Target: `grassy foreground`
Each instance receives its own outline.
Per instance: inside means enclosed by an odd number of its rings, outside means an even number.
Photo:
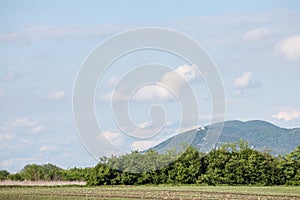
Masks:
[[[79,187],[74,186],[66,187],[67,186],[60,187],[30,186],[32,187],[8,186],[0,186],[0,199],[2,200],[6,199],[10,200],[21,199],[27,200],[32,199],[51,199],[55,200],[66,199],[142,199],[167,199],[171,200],[180,199],[184,200],[201,199],[261,199],[259,200],[268,199],[300,199],[300,187],[286,187],[282,186],[268,187],[232,186],[111,186],[89,187]]]

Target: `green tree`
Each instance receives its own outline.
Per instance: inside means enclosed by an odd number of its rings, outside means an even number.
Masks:
[[[46,181],[57,181],[62,180],[62,178],[63,170],[60,168],[52,164],[49,163],[41,166],[42,179]]]
[[[4,170],[0,170],[0,180],[6,180],[10,174],[8,171]]]
[[[62,180],[69,181],[87,181],[90,177],[93,171],[93,168],[88,168],[90,167],[85,168],[81,168],[73,167],[75,168],[71,168],[64,170],[63,169],[62,176]]]
[[[21,175],[25,180],[38,181],[42,179],[42,174],[43,176],[42,171],[43,171],[41,166],[36,164],[28,164],[30,165],[26,165],[21,171]]]
[[[179,159],[174,162],[173,172],[174,170],[173,176],[175,177],[170,176],[175,182],[176,183],[189,184],[196,183],[196,181],[199,175],[201,167],[201,162],[200,153],[198,149],[192,147],[188,147],[184,153],[183,152]]]
[[[106,164],[100,163],[95,166],[95,167],[91,169],[90,174],[87,180],[87,184],[92,186],[93,185],[110,185],[112,184],[114,179],[117,177],[117,173],[108,166]]]
[[[9,174],[7,178],[10,180],[17,181],[23,181],[24,179],[24,178],[21,173],[16,173],[14,174]]]
[[[206,169],[205,174],[202,174],[200,178],[200,182],[206,183],[210,185],[223,184],[227,183],[225,179],[225,168],[226,164],[231,157],[231,153],[229,150],[230,146],[226,144],[223,144],[221,148],[210,151],[205,158],[204,161],[206,164]]]
[[[283,171],[286,181],[287,184],[296,185],[300,185],[300,146],[298,146],[294,151],[287,155],[286,156],[281,162],[281,167],[283,170]]]

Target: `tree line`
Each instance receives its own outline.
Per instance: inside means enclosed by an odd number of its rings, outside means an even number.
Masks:
[[[231,185],[300,185],[300,145],[292,152],[284,156],[274,156],[266,152],[261,152],[248,147],[248,143],[244,141],[240,141],[239,143],[223,144],[222,147],[213,150],[205,154],[193,147],[187,147],[185,152],[177,154],[175,149],[171,150],[164,154],[160,154],[153,150],[142,153],[135,151],[122,156],[102,157],[96,167],[63,169],[51,164],[39,165],[33,164],[25,166],[19,173],[11,174],[4,170],[0,171],[0,179],[21,180],[34,180],[57,181],[62,180],[67,181],[76,180],[87,181],[87,185],[93,186],[98,185],[131,185],[154,184],[197,184],[218,185],[222,184]]]
[[[34,164],[29,164],[24,167],[20,172],[11,174],[6,170],[0,170],[0,180],[9,180],[22,181],[26,180],[33,181],[86,181],[90,175],[91,171],[91,168],[77,168],[63,169],[55,165],[49,163],[47,164],[42,165]]]

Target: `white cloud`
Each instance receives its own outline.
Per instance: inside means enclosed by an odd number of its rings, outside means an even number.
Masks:
[[[273,117],[278,119],[286,121],[290,121],[300,117],[300,111],[298,111],[298,110],[294,108],[289,108],[291,109],[288,109],[284,111],[280,111],[273,115]]]
[[[249,41],[255,41],[260,40],[264,38],[269,35],[269,30],[266,28],[259,28],[250,30],[248,32],[247,31],[243,37],[244,40]]]
[[[151,140],[148,140],[144,141],[134,141],[131,146],[132,146],[133,151],[134,150],[138,150],[141,151],[146,150],[154,146],[155,145],[160,143],[160,141]]]
[[[184,66],[180,66],[173,71],[165,73],[161,80],[161,84],[166,86],[171,89],[171,91],[175,93],[176,95],[179,94],[185,85],[187,80],[189,82],[190,82],[194,80],[197,76],[197,74],[196,69],[192,66],[186,65],[182,65]]]
[[[44,127],[42,125],[38,125],[38,126],[32,128],[31,131],[32,132],[36,133],[40,132],[44,130]]]
[[[6,133],[0,133],[0,142],[2,142],[6,140],[11,140],[15,138],[16,137],[12,134]]]
[[[248,97],[252,97],[257,95],[257,90],[252,90],[261,88],[261,83],[259,82],[254,82],[252,78],[252,72],[245,72],[239,77],[235,79],[233,83],[234,89],[232,93],[233,95],[238,96],[245,95]]]
[[[198,115],[198,120],[211,120],[213,116],[211,115]]]
[[[144,129],[152,127],[151,126],[151,122],[146,121],[144,122],[139,124],[138,127]],[[166,127],[168,127],[172,125],[172,122],[170,121],[166,121],[165,126]]]
[[[189,81],[193,81],[197,76],[197,73],[195,68],[193,67],[195,66],[184,65],[183,66],[179,66],[176,70],[175,68],[175,72],[176,72],[183,76],[183,77]],[[171,73],[173,72],[168,72]]]
[[[167,100],[172,100],[176,99],[174,95],[179,95],[182,91],[185,86],[197,78],[197,74],[196,69],[192,66],[186,65],[182,65],[184,66],[180,66],[174,70],[164,74],[159,82],[154,84],[145,85],[136,90],[132,96],[132,100],[139,101]],[[110,101],[114,97],[114,101],[123,101],[128,100],[130,94],[124,94],[121,88],[117,90],[112,91],[104,95],[101,99]]]
[[[63,90],[59,90],[61,91],[57,91],[53,92],[47,96],[48,99],[53,100],[59,100],[65,97],[65,91]]]
[[[108,131],[104,131],[98,136],[97,140],[99,140],[99,141],[104,138],[102,136],[103,134],[105,138],[114,145],[118,147],[122,147],[123,146],[126,139],[126,136],[123,134],[119,132]]]
[[[300,59],[300,35],[294,35],[296,36],[291,36],[277,43],[274,48],[275,49],[275,53],[281,54],[288,60],[296,60]]]
[[[234,83],[234,87],[237,88],[244,88],[249,86],[251,81],[252,76],[252,72],[246,72],[244,73],[239,77],[235,79]]]
[[[10,122],[5,125],[4,128],[1,128],[5,131],[13,132],[17,129],[20,128],[24,128],[29,132],[33,133],[37,133],[43,131],[44,129],[44,128],[41,124],[36,121],[30,120],[32,119],[24,118],[17,118],[14,122]]]
[[[38,150],[40,152],[48,152],[57,150],[59,147],[55,145],[43,145],[45,146],[41,146]]]
[[[26,118],[19,118],[17,119],[16,119],[14,123],[13,122],[14,126],[34,126],[38,124],[36,121],[32,121]]]
[[[151,123],[147,121],[144,122],[138,125],[138,127],[143,129],[147,128],[151,126]]]
[[[172,100],[173,95],[172,94],[169,90],[161,85],[153,84],[149,85],[146,85],[138,89],[134,95],[132,96],[132,100],[139,101],[152,101],[156,99],[157,100]]]

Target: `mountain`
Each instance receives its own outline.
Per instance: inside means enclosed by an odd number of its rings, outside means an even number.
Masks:
[[[224,143],[228,143],[237,142],[241,139],[248,141],[250,147],[260,151],[270,151],[271,154],[276,155],[283,155],[288,153],[294,150],[298,146],[300,146],[300,128],[286,129],[288,128],[282,128],[268,122],[264,121],[257,120],[247,121],[246,122],[234,120],[225,122],[220,136],[218,141],[215,147],[219,147]],[[201,144],[205,142],[207,130],[209,129],[213,130],[221,124],[217,123],[201,128],[190,130],[176,135],[170,138],[151,148],[152,149],[158,151],[159,153],[163,153],[170,149],[176,148],[177,150],[181,148],[183,143],[187,144],[191,144],[192,146],[200,148]]]

